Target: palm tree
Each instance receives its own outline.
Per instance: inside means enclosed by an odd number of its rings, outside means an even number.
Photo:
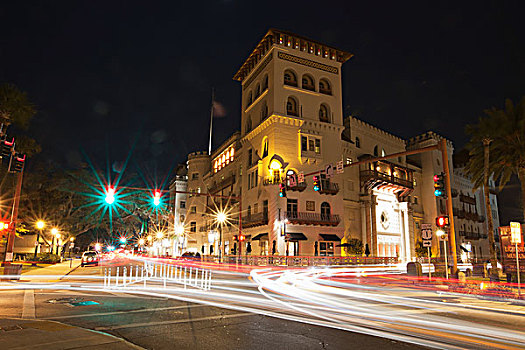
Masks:
[[[497,267],[497,259],[495,245],[493,221],[492,212],[489,194],[489,180],[494,171],[490,166],[490,145],[497,136],[498,130],[496,122],[498,121],[498,115],[490,113],[493,112],[488,110],[484,112],[490,116],[485,118],[480,118],[478,124],[467,126],[466,132],[472,137],[468,145],[470,157],[466,167],[467,174],[470,176],[474,184],[474,191],[483,186],[488,228],[487,228],[489,241],[490,257],[492,269],[491,270],[491,280],[499,280],[499,273]]]
[[[495,267],[495,252],[493,244],[493,228],[488,186],[488,181],[491,176],[498,182],[500,190],[507,184],[513,174],[517,175],[521,184],[522,209],[524,213],[523,217],[525,220],[525,95],[515,106],[509,98],[505,102],[505,109],[492,108],[485,111],[487,117],[481,118],[477,124],[467,126],[466,132],[472,136],[469,144],[470,152],[470,158],[467,167],[467,172],[474,182],[474,188],[484,187],[489,233],[489,240],[491,247],[491,265]]]

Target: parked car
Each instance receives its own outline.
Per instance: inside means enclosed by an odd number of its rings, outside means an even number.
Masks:
[[[83,267],[87,265],[93,265],[98,266],[100,258],[99,253],[95,251],[87,251],[83,253],[81,261],[81,267]]]

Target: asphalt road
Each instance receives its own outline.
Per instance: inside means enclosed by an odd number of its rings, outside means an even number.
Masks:
[[[418,348],[424,343],[439,348],[519,348],[524,345],[525,307],[519,304],[478,299],[467,296],[450,295],[414,288],[403,283],[385,283],[389,279],[384,277],[351,278],[344,281],[321,278],[318,270],[293,270],[271,271],[265,270],[251,275],[214,270],[211,290],[205,291],[194,288],[185,289],[179,284],[170,282],[165,288],[161,280],[149,280],[147,289],[143,289],[142,283],[131,284],[123,289],[114,287],[110,291],[102,290],[101,273],[105,267],[80,267],[65,278],[55,278],[39,287],[31,284],[33,290],[0,291],[0,316],[15,317],[33,315],[39,319],[48,319],[112,334],[147,349],[248,349],[349,349],[395,349]],[[109,262],[113,269],[119,264],[122,273],[122,262]]]
[[[340,349],[371,349],[413,349],[419,347],[385,339],[328,328],[308,325],[250,313],[240,312],[199,304],[184,302],[166,298],[146,297],[116,293],[99,293],[64,290],[34,290],[1,292],[0,305],[2,316],[19,317],[24,310],[24,293],[34,293],[34,301],[35,315],[37,319],[46,319],[109,333],[147,349]]]

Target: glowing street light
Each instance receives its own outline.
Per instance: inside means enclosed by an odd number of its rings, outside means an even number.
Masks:
[[[45,226],[45,222],[41,220],[37,221],[36,225],[37,229],[42,230]]]
[[[184,234],[185,230],[183,225],[178,225],[175,230],[175,233],[180,236],[182,236]]]
[[[147,240],[151,242],[153,238],[152,235],[148,235],[147,238]]]
[[[138,242],[139,244],[140,245],[144,245],[145,243],[145,241],[142,237],[141,240],[140,238]]]
[[[126,239],[125,237],[120,237],[119,239],[120,243],[125,244],[127,240]]]
[[[220,224],[219,227],[219,262],[222,262],[223,238],[222,231],[222,227],[224,223],[225,223],[227,219],[227,214],[223,211],[219,211],[216,215],[216,221]]]
[[[74,242],[75,241],[75,237],[70,237],[69,241],[70,239],[70,242]]]
[[[156,238],[158,239],[162,239],[164,235],[165,234],[161,231],[158,231],[156,234]]]
[[[95,249],[96,251],[100,251],[102,247],[100,243],[96,243],[95,245]]]

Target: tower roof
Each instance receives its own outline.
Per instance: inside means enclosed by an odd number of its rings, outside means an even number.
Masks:
[[[318,49],[322,57],[327,57],[336,60],[341,63],[345,62],[353,56],[353,54],[338,49],[332,46],[324,44],[314,40],[286,31],[271,28],[263,37],[249,56],[234,76],[233,79],[242,82],[247,75],[252,71],[260,60],[273,44],[280,44],[288,46],[292,46],[297,45],[298,49],[303,50],[302,48],[305,47],[309,50],[313,48],[312,54],[315,55]]]

